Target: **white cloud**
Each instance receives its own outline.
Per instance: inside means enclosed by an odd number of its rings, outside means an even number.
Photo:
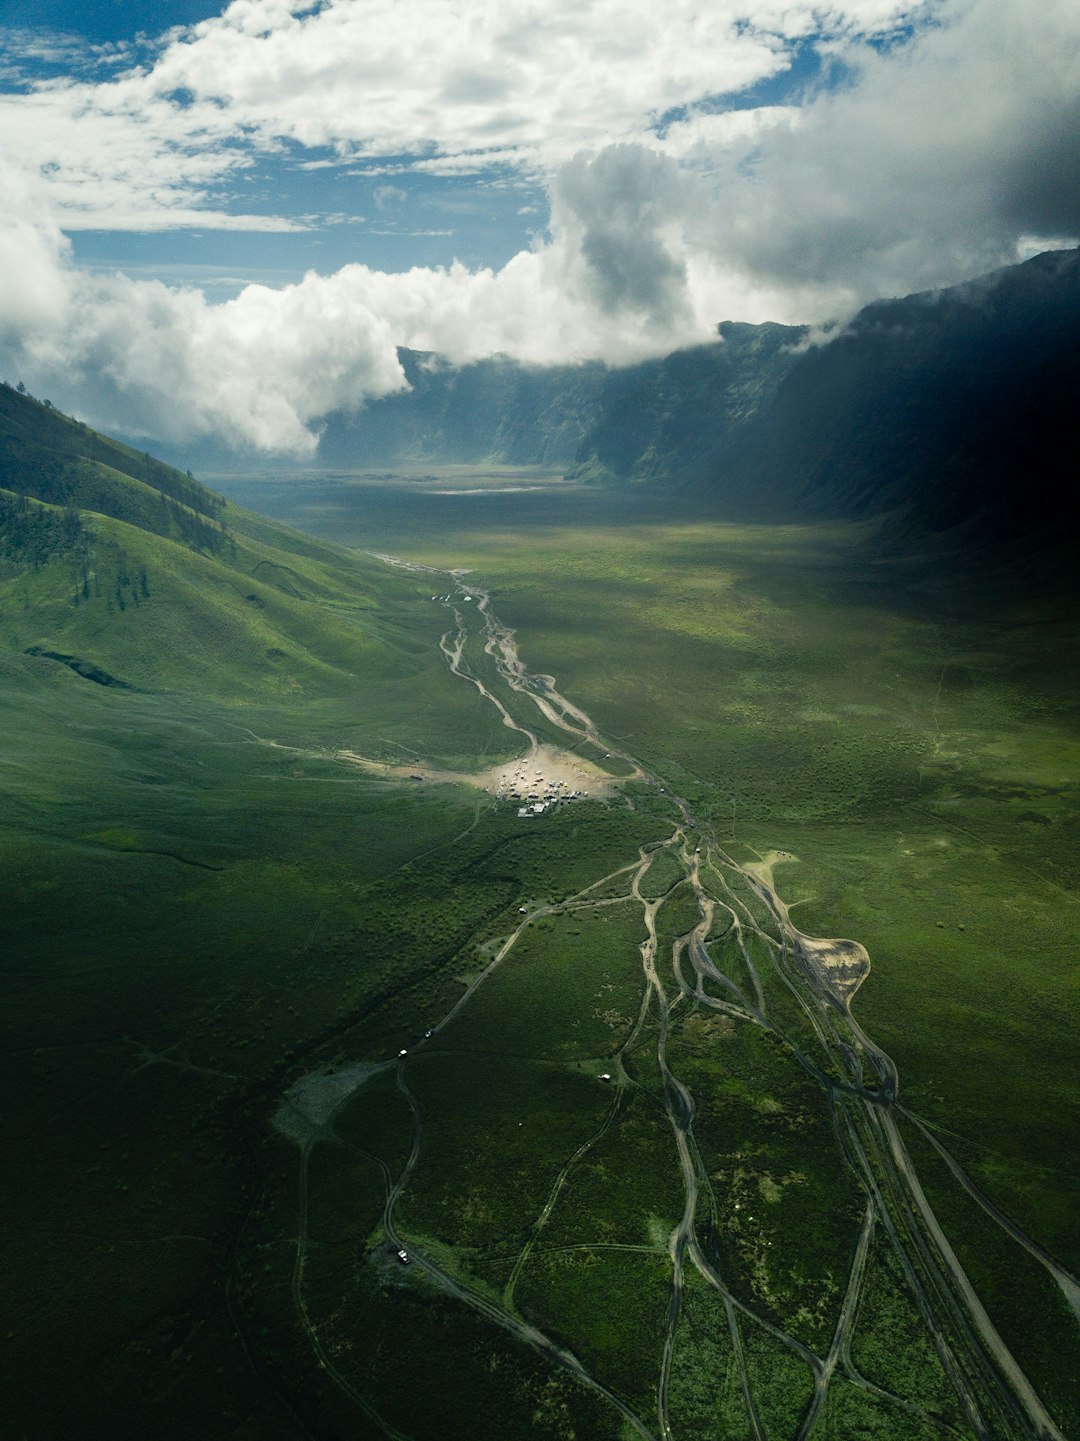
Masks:
[[[651,150],[629,145],[607,147],[591,160],[580,156],[562,168],[553,184],[551,226],[566,272],[565,281],[579,299],[590,301],[607,316],[636,315],[648,324],[672,329],[685,327],[689,316],[686,258],[682,241],[683,224],[693,181],[669,160]]]
[[[173,226],[191,224],[190,212],[229,211],[227,183],[259,154],[280,153],[282,145],[331,148],[346,158],[457,176],[511,165],[549,173],[584,148],[649,139],[659,121],[783,71],[789,63],[789,43],[813,32],[829,37],[880,32],[924,5],[903,0],[840,0],[825,9],[807,0],[778,5],[768,0],[668,0],[660,19],[649,0],[446,0],[329,0],[314,8],[303,0],[235,0],[220,16],[167,35],[151,63],[123,68],[106,81],[55,79],[26,94],[0,96],[0,129],[7,153],[46,177],[65,222],[111,228],[155,228],[149,216],[156,207]]]
[[[378,209],[383,212],[399,209],[407,198],[407,192],[402,188],[387,184],[376,186],[373,192],[373,198]]]
[[[66,228],[164,228],[165,224],[191,224],[191,212],[198,212],[198,225],[210,225],[223,207],[207,203],[210,195],[227,177],[251,164],[247,150],[236,143],[232,125],[212,106],[191,107],[179,112],[173,104],[145,95],[145,81],[135,74],[113,83],[98,86],[66,81],[51,82],[30,94],[0,95],[0,132],[6,157],[28,173],[39,175],[47,184],[51,201]]]
[[[342,310],[339,285],[310,276],[302,285],[276,289],[250,284],[232,301],[211,305],[201,291],[116,275],[95,275],[70,267],[68,244],[44,205],[44,188],[0,164],[0,188],[5,198],[7,222],[0,233],[0,367],[9,380],[24,379],[36,393],[52,394],[66,408],[107,427],[176,441],[212,434],[240,447],[304,453],[314,445],[310,424],[331,409],[400,388],[404,382],[389,321],[358,304]]]
[[[701,332],[683,260],[666,257],[661,202],[652,200],[649,225],[640,230],[637,205],[627,202],[613,214],[607,201],[638,174],[640,192],[657,190],[657,167],[668,167],[671,187],[681,184],[672,162],[649,151],[628,147],[568,166],[555,199],[556,234],[552,244],[518,254],[499,271],[455,265],[388,274],[358,264],[277,289],[250,284],[232,301],[212,305],[201,291],[116,275],[97,275],[71,268],[64,238],[41,205],[41,192],[0,174],[0,185],[20,208],[20,217],[6,234],[3,275],[22,278],[0,293],[0,311],[10,322],[0,333],[0,370],[104,427],[175,441],[214,434],[241,448],[301,452],[311,449],[319,417],[402,387],[397,345],[436,350],[456,360],[502,352],[540,363],[599,354],[626,361],[672,346]]]
[[[828,21],[848,81],[795,106],[725,113],[689,102],[705,88],[784,63],[766,24],[787,35],[817,22],[808,7],[755,12],[757,27],[708,78],[709,38],[730,36],[733,10],[676,4],[660,28],[633,5],[493,4],[468,9],[459,35],[442,0],[430,0],[430,25],[403,35],[414,8],[369,0],[297,16],[295,5],[245,0],[167,44],[156,67],[103,89],[55,85],[30,98],[44,129],[38,153],[59,153],[76,96],[90,106],[86,142],[67,168],[36,182],[12,167],[0,173],[0,369],[99,424],[176,440],[210,434],[267,450],[308,450],[320,416],[401,386],[395,346],[437,350],[457,360],[501,352],[534,362],[600,357],[619,364],[708,337],[719,319],[824,321],[876,296],[939,285],[1080,235],[1080,11],[1073,0],[1043,0],[1036,18],[1009,0],[952,0],[937,7],[935,24],[880,52],[861,42],[865,26],[887,26],[898,11],[886,3],[851,4]],[[418,167],[474,168],[491,155],[548,166],[549,236],[496,270],[452,265],[388,275],[357,264],[280,289],[249,285],[233,301],[212,305],[200,291],[72,270],[60,223],[105,210],[152,227],[155,215],[205,219],[216,184],[248,159],[234,139],[239,123],[268,147],[282,135],[417,155]],[[192,80],[198,56],[202,88],[190,105],[175,106],[162,87]],[[350,29],[360,18],[382,17],[363,46]],[[650,129],[677,92],[682,110]],[[25,96],[0,103],[3,124]],[[640,59],[647,28],[655,53]],[[560,82],[543,95],[542,73]]]
[[[943,284],[1014,258],[1023,233],[1053,238],[1080,236],[1080,8],[1071,0],[1043,0],[1037,16],[1007,0],[955,0],[909,45],[884,53],[853,45],[844,53],[853,78],[845,88],[819,95],[800,109],[797,124],[766,129],[746,147],[729,147],[717,185],[711,250],[760,282],[817,289],[851,305],[881,294]]]
[[[0,229],[0,352],[9,354],[22,345],[24,338],[40,327],[55,328],[62,326],[68,305],[70,245],[56,223],[41,186],[0,160],[0,195],[3,205],[4,222]]]
[[[166,50],[149,80],[158,95],[182,87],[200,99],[212,100],[261,133],[288,137],[307,145],[343,146],[376,156],[421,153],[450,156],[495,149],[559,159],[583,146],[642,132],[649,115],[753,82],[784,67],[781,42],[774,34],[758,35],[744,7],[722,1],[703,8],[692,0],[669,0],[661,21],[643,0],[597,0],[585,7],[572,0],[501,0],[461,5],[452,0],[333,0],[311,15],[289,15],[290,6],[253,4],[243,0]],[[803,29],[811,7],[790,7]],[[263,27],[264,14],[274,11],[273,23]]]
[[[756,108],[723,111],[693,112],[667,126],[661,138],[648,142],[665,154],[710,169],[718,153],[722,154],[733,146],[745,146],[749,141],[756,140],[773,127],[793,128],[799,123],[800,109],[795,106],[761,106]]]

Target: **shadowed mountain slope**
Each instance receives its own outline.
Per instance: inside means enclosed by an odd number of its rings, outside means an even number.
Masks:
[[[1080,251],[1048,253],[963,286],[870,305],[831,343],[805,353],[787,373],[772,402],[730,448],[715,453],[707,472],[689,476],[721,505],[729,498],[755,498],[796,511],[853,517],[902,510],[909,526],[939,531],[972,521],[996,538],[1054,530],[1073,515],[1076,405],[1080,395]]]
[[[1072,419],[1080,392],[1080,251],[1051,252],[957,287],[871,304],[828,343],[813,345],[805,328],[722,323],[716,341],[621,370],[598,365],[531,369],[502,358],[454,367],[432,356],[401,352],[412,390],[371,403],[355,415],[330,417],[320,447],[320,461],[334,466],[490,462],[557,465],[585,482],[676,487],[716,513],[786,519],[814,516],[859,517],[891,513],[897,534],[974,525],[986,539],[1050,534],[1071,517]]]
[[[317,452],[320,465],[356,467],[422,462],[459,463],[490,461],[511,464],[565,466],[572,460],[587,433],[602,417],[607,368],[600,364],[541,367],[525,366],[501,356],[456,367],[436,355],[399,348],[399,355],[410,389],[372,401],[358,412],[332,414],[326,422]]]
[[[802,329],[775,325],[724,324],[718,342],[675,352],[665,358],[616,369],[599,363],[547,367],[523,366],[502,356],[455,367],[436,356],[404,350],[398,351],[411,389],[371,402],[355,414],[330,416],[319,446],[319,462],[335,466],[374,466],[413,463],[497,463],[562,467],[587,481],[660,480],[696,464],[768,402],[795,357],[793,346],[803,337]]]

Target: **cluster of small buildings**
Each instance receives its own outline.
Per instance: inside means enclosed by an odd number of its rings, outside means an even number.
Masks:
[[[521,801],[517,813],[520,818],[541,815],[561,802],[566,802],[584,797],[585,791],[572,789],[567,782],[560,780],[546,780],[541,770],[537,769],[534,775],[529,776],[527,762],[523,761],[511,776],[503,778],[496,791],[497,798]]]

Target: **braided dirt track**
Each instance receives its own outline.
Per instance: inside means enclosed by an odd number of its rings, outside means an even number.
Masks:
[[[532,1251],[542,1246],[545,1227],[568,1176],[616,1120],[625,1095],[620,1083],[601,1126],[559,1168],[500,1299],[471,1288],[445,1270],[399,1227],[395,1212],[423,1149],[425,1116],[407,1081],[411,1058],[436,1039],[512,952],[519,939],[542,917],[613,904],[589,894],[613,877],[603,877],[565,902],[532,908],[444,1017],[396,1063],[397,1083],[413,1114],[412,1149],[401,1174],[388,1179],[383,1229],[394,1249],[406,1249],[425,1278],[532,1347],[616,1407],[626,1425],[647,1441],[679,1441],[670,1413],[669,1382],[682,1335],[684,1280],[691,1266],[721,1302],[755,1441],[807,1441],[820,1427],[831,1381],[839,1374],[865,1394],[886,1401],[943,1435],[975,1437],[982,1441],[1067,1441],[987,1313],[924,1192],[897,1119],[918,1127],[992,1220],[1045,1268],[1080,1315],[1080,1287],[1074,1277],[980,1192],[940,1141],[901,1107],[897,1066],[852,1017],[851,1001],[870,971],[870,958],[858,941],[807,936],[795,926],[772,881],[773,865],[783,854],[750,865],[737,862],[658,775],[600,732],[586,712],[559,693],[554,676],[529,673],[519,655],[514,632],[496,616],[488,591],[456,571],[445,605],[454,619],[440,645],[451,672],[475,687],[535,754],[553,732],[575,747],[591,747],[639,784],[654,786],[673,802],[679,820],[622,869],[641,914],[641,1007],[618,1057],[638,1043],[648,1015],[656,1026],[655,1053],[683,1191],[682,1214],[667,1240],[671,1285],[655,1417],[646,1417],[591,1373],[576,1355],[523,1318],[515,1308],[515,1284]],[[720,1205],[694,1136],[695,1097],[666,1054],[672,1020],[691,1009],[770,1031],[827,1096],[848,1169],[865,1198],[861,1222],[851,1241],[850,1264],[827,1351],[822,1356],[745,1303],[727,1283],[708,1238]],[[960,1433],[929,1409],[884,1391],[860,1375],[850,1351],[873,1243],[891,1247],[967,1422]],[[744,1351],[744,1337],[756,1328],[783,1346],[813,1375],[813,1395],[791,1436],[767,1435]],[[660,855],[677,864],[700,918],[661,955],[657,919],[668,893],[649,899],[641,887]],[[296,1303],[318,1354],[318,1338],[304,1307],[302,1249],[293,1282]],[[786,998],[783,1009],[769,1002],[779,992]]]

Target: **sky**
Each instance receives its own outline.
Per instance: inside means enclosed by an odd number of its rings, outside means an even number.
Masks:
[[[0,374],[99,427],[176,445],[212,438],[244,454],[310,456],[324,415],[403,388],[397,346],[437,351],[458,362],[500,353],[537,365],[599,358],[617,366],[712,338],[721,319],[840,324],[869,299],[944,286],[1080,237],[1080,6],[1072,0],[696,0],[455,0],[236,0],[224,8],[194,0],[0,0]]]

